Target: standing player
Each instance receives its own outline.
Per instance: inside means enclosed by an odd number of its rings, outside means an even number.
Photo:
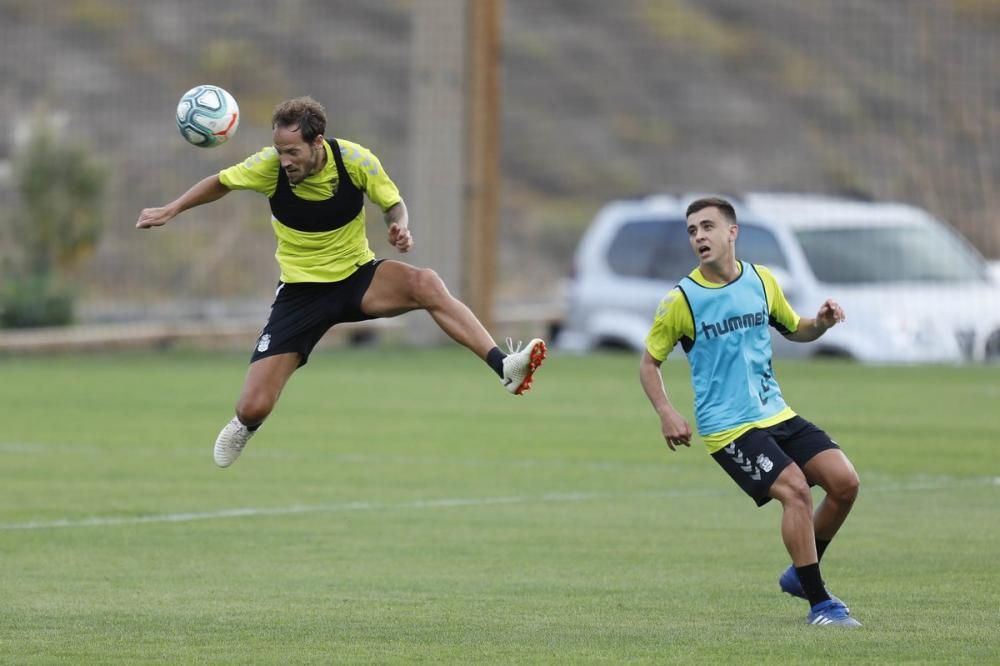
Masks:
[[[251,189],[269,197],[271,222],[277,241],[276,259],[282,272],[270,316],[257,341],[233,419],[221,430],[214,447],[214,460],[219,467],[230,466],[273,409],[288,378],[307,361],[311,351],[327,330],[337,323],[396,316],[414,310],[425,309],[444,332],[479,356],[496,372],[507,391],[519,395],[530,388],[534,374],[547,351],[543,340],[533,339],[524,347],[502,352],[474,314],[451,294],[435,272],[392,260],[376,260],[367,243],[363,195],[382,208],[390,242],[402,254],[413,246],[406,208],[397,188],[372,152],[354,142],[326,137],[325,108],[308,96],[285,101],[276,107],[272,118],[273,144],[238,164],[202,180],[166,207],[142,209],[136,227],[146,229],[162,226],[185,210],[218,200],[234,189]]]
[[[647,347],[639,367],[642,386],[660,419],[662,434],[672,452],[679,445],[690,446],[691,427],[666,397],[660,366],[676,343],[681,342],[690,362],[698,430],[713,458],[760,507],[774,498],[782,504],[781,535],[793,563],[778,579],[782,591],[809,600],[808,624],[860,626],[843,602],[828,593],[820,573],[819,560],[851,510],[860,482],[852,464],[830,436],[788,408],[772,372],[769,324],[791,340],[803,343],[815,340],[845,317],[840,305],[827,299],[813,319],[799,317],[789,305],[774,277],[766,268],[736,260],[735,249],[738,227],[733,206],[722,198],[708,198],[695,201],[687,208],[687,229],[690,243],[700,264],[663,299],[646,340]],[[813,515],[810,486],[819,484],[827,493]]]

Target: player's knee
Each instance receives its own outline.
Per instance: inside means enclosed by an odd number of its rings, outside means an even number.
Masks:
[[[258,425],[264,421],[270,414],[274,406],[274,402],[267,395],[260,393],[251,393],[240,398],[236,408],[236,416],[244,425]]]
[[[856,499],[859,491],[860,481],[856,473],[852,473],[837,481],[837,483],[827,493],[831,498],[841,504],[852,505]]]
[[[811,511],[812,503],[812,498],[808,483],[804,475],[795,466],[789,466],[779,477],[772,488],[772,495],[777,499],[787,508],[799,508]]]
[[[431,269],[418,269],[413,276],[413,285],[412,289],[414,296],[418,303],[425,307],[431,307],[439,303],[447,296],[448,292],[443,281],[435,271]]]
[[[803,477],[801,483],[796,483],[791,489],[789,496],[791,503],[801,506],[809,510],[812,508],[812,498],[808,484]]]

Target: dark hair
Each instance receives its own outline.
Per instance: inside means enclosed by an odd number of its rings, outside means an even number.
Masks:
[[[318,135],[325,134],[327,121],[324,107],[308,95],[287,100],[279,104],[275,109],[272,116],[272,129],[280,127],[300,130],[303,140],[310,144]]]
[[[734,225],[737,221],[735,210],[732,204],[728,201],[720,197],[707,197],[696,200],[689,205],[686,212],[686,218],[697,212],[710,207],[718,208],[729,221]]]

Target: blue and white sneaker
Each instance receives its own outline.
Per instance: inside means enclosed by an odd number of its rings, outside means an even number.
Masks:
[[[793,564],[787,568],[779,578],[779,586],[782,591],[793,596],[806,600],[808,600]],[[850,610],[843,601],[826,591],[832,600],[844,606],[849,615]]]
[[[844,604],[838,600],[831,599],[813,606],[807,618],[807,624],[814,625],[836,625],[854,627],[861,627],[861,623],[849,615],[848,610]]]

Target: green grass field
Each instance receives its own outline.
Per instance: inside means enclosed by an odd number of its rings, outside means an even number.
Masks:
[[[550,358],[527,397],[509,397],[484,365],[460,349],[429,351],[339,350],[320,353],[291,381],[275,413],[232,469],[218,471],[212,463],[211,444],[230,414],[245,371],[245,355],[188,352],[0,360],[0,663],[311,663],[378,662],[476,663],[1000,663],[1000,446],[1000,368],[874,368],[842,363],[777,362],[777,376],[792,407],[830,432],[853,458],[862,478],[861,496],[850,519],[824,559],[824,577],[865,626],[857,630],[805,626],[806,603],[779,593],[776,578],[788,562],[778,534],[780,507],[756,509],[695,442],[691,449],[669,453],[637,380],[637,359],[628,355]],[[691,412],[686,363],[665,365],[674,402]]]

